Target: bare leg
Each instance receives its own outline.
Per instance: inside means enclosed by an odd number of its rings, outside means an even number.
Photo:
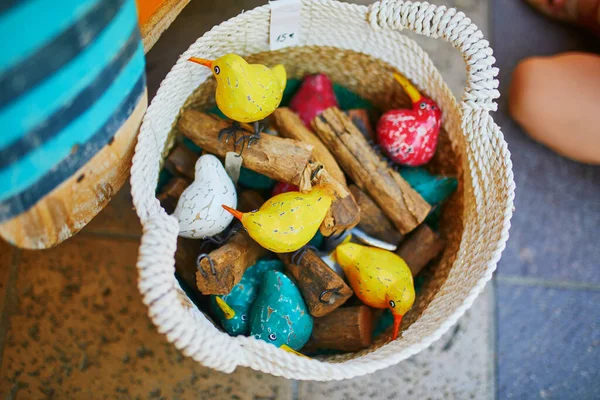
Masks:
[[[521,62],[514,70],[509,95],[509,110],[511,115],[532,138],[562,155],[584,163],[600,164],[600,112],[600,56],[586,53],[567,53],[549,57],[532,57]]]
[[[582,25],[600,34],[600,0],[526,0],[531,6],[540,12],[554,19]]]

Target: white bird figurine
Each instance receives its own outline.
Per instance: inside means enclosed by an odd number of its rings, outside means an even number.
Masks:
[[[233,183],[218,158],[209,154],[200,157],[195,164],[195,181],[185,189],[179,199],[173,215],[179,220],[179,236],[196,239],[202,239],[216,235],[224,231],[232,221],[233,216],[222,207],[222,203],[233,208],[237,207],[237,194]]]

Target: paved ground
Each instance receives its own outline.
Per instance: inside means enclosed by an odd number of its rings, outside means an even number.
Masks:
[[[600,307],[600,248],[597,244],[600,231],[600,169],[582,166],[560,158],[526,138],[505,116],[503,102],[498,117],[511,147],[518,187],[511,239],[500,265],[497,277],[455,327],[429,349],[399,365],[360,379],[338,383],[291,382],[242,368],[230,375],[210,371],[183,356],[154,330],[138,295],[135,265],[141,229],[132,208],[127,186],[81,234],[56,248],[41,252],[18,251],[0,242],[0,399],[71,398],[343,399],[409,399],[570,398],[587,399],[600,398]],[[497,0],[493,10],[493,25],[488,24],[488,2],[473,0],[455,0],[448,2],[466,11],[487,35],[492,33],[504,91],[515,63],[524,56],[583,46],[578,36],[540,18],[515,0]],[[148,55],[149,90],[152,95],[176,58],[192,41],[212,25],[264,1],[221,1],[211,6],[195,0]],[[456,94],[465,82],[461,58],[449,46],[438,41],[422,41]],[[536,34],[523,33],[531,26]]]
[[[499,67],[502,97],[496,119],[503,129],[511,151],[517,187],[515,203],[516,209],[512,222],[511,237],[499,266],[496,279],[498,372],[497,385],[499,398],[599,399],[600,393],[600,249],[598,238],[600,233],[600,167],[585,166],[560,157],[529,139],[506,115],[507,92],[511,72],[521,58],[536,55],[548,55],[563,51],[591,49],[594,42],[599,45],[598,39],[540,17],[518,0],[495,0],[493,8],[493,44]]]

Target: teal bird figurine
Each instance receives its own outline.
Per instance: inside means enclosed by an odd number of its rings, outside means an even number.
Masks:
[[[426,169],[418,167],[406,167],[399,170],[401,175],[424,199],[426,201],[433,206],[438,206],[446,200],[458,187],[458,182],[456,178],[430,174]]]
[[[426,201],[432,206],[432,210],[425,221],[429,226],[436,230],[438,229],[439,222],[441,215],[441,206],[450,195],[455,192],[458,186],[458,182],[457,178],[431,174],[426,169],[419,167],[404,167],[399,170],[401,175],[423,198]]]
[[[215,295],[211,295],[211,306],[225,330],[232,336],[245,335],[249,334],[249,311],[258,294],[260,285],[262,282],[264,274],[268,271],[283,271],[283,263],[279,260],[259,260],[246,271],[238,284],[234,286],[230,293],[221,296]]]
[[[252,308],[250,324],[250,334],[254,337],[265,341],[283,349],[296,351],[301,349],[306,343],[311,335],[313,327],[313,320],[299,290],[293,282],[282,272],[272,270],[267,271],[264,275],[259,294]]]

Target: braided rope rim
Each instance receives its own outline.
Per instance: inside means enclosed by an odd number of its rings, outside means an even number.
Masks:
[[[496,110],[495,100],[498,96],[497,68],[489,44],[477,28],[462,12],[428,4],[397,1],[382,1],[367,7],[327,0],[303,0],[303,9],[326,9],[358,24],[363,20],[372,31],[367,36],[379,31],[395,32],[406,28],[420,34],[449,41],[464,55],[468,79],[462,102],[458,105],[426,54],[415,42],[404,36],[394,34],[392,38],[413,54],[432,81],[430,85],[438,89],[428,92],[434,99],[452,97],[453,106],[448,107],[448,125],[458,119],[467,145],[466,170],[472,174],[465,174],[467,195],[474,197],[474,205],[466,210],[465,219],[475,221],[465,227],[457,261],[467,252],[475,254],[473,262],[482,262],[484,272],[459,305],[439,325],[433,332],[405,349],[400,341],[392,342],[368,354],[339,363],[301,358],[275,348],[270,344],[248,337],[231,337],[215,328],[183,295],[174,278],[174,255],[176,247],[178,226],[176,220],[165,213],[154,194],[160,166],[160,157],[171,126],[176,116],[166,105],[174,93],[178,95],[178,108],[192,91],[188,81],[200,83],[207,79],[209,73],[189,68],[185,61],[190,55],[218,56],[210,43],[221,40],[244,21],[253,20],[253,34],[263,35],[268,29],[269,5],[259,7],[214,27],[185,52],[163,82],[144,119],[133,160],[131,184],[134,203],[144,229],[138,262],[140,291],[151,318],[161,332],[187,355],[207,366],[230,373],[239,365],[295,379],[329,380],[350,378],[385,368],[421,351],[443,335],[468,309],[490,279],[506,243],[513,209],[514,185],[510,155],[500,130],[489,115],[489,111]],[[497,188],[489,183],[487,177],[491,172],[485,155],[501,160],[501,171],[494,171],[499,177],[501,188],[499,206],[487,201],[485,194],[494,194]],[[265,49],[265,43],[246,42],[240,53],[246,54]],[[502,208],[501,222],[491,227],[487,217]],[[485,243],[472,239],[490,228],[494,237]],[[422,78],[409,68],[408,77],[417,83]],[[442,301],[448,293],[437,293],[435,301]],[[368,52],[364,46],[354,50]],[[384,60],[393,64],[395,60]]]

